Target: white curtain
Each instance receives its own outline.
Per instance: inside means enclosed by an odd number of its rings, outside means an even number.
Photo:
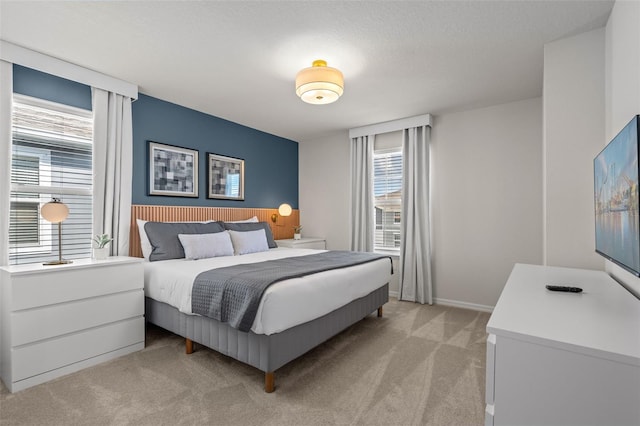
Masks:
[[[8,265],[9,259],[9,244],[8,237],[9,233],[10,197],[11,165],[11,154],[12,138],[11,134],[13,83],[12,63],[4,61],[0,61],[0,201],[0,228],[2,237],[0,241],[0,265]]]
[[[132,183],[132,125],[131,98],[111,92],[96,88],[92,88],[92,98],[94,118],[94,141],[93,170],[94,174],[93,187],[93,231],[94,235],[106,233],[110,235],[113,241],[110,245],[112,255],[128,255],[129,247],[129,233],[131,209]]]
[[[356,251],[365,251],[369,252],[373,251],[374,245],[373,237],[374,227],[373,180],[373,159],[374,135],[351,138],[351,227],[351,250]]]
[[[400,275],[399,300],[404,300],[430,304],[433,303],[431,273],[429,178],[429,158],[430,126],[421,126],[403,130],[403,175],[400,262]]]

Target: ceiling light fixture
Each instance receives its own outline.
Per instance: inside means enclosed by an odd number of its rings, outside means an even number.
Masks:
[[[302,69],[296,76],[296,93],[304,102],[312,104],[328,104],[336,101],[343,94],[344,86],[344,81],[343,74],[338,69],[332,68],[327,66],[327,62],[323,60],[315,60],[309,68]]]

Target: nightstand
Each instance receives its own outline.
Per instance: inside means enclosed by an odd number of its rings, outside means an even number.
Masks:
[[[298,248],[321,249],[323,250],[326,249],[326,242],[324,238],[317,238],[309,237],[307,238],[302,238],[298,240],[292,239],[288,239],[276,240],[276,242],[279,247]]]
[[[0,299],[1,313],[0,346],[1,363],[0,376],[11,393],[144,348],[145,331],[144,318],[144,275],[142,259],[129,257],[110,257],[104,260],[78,259],[67,265],[46,266],[39,264],[30,264],[0,267],[1,288]]]

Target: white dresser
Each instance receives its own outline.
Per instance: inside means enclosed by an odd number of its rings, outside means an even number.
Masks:
[[[1,267],[0,318],[0,375],[3,382],[10,391],[14,392],[143,348],[145,339],[144,320],[143,266],[140,259],[127,257],[110,257],[105,260],[80,259],[66,265],[46,266],[35,264]]]
[[[640,425],[640,301],[604,272],[575,269],[516,264],[488,323],[485,424],[492,425]],[[576,286],[584,289],[582,293],[553,292],[546,289],[545,284]]]
[[[326,243],[324,238],[319,238],[307,237],[309,238],[293,239],[288,239],[276,240],[276,242],[279,247],[298,248],[320,249],[322,250],[326,249]]]

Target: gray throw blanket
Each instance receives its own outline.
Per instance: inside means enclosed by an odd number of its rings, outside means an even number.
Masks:
[[[392,259],[388,256],[365,252],[329,251],[316,254],[267,261],[256,263],[236,265],[202,272],[195,279],[192,291],[192,312],[224,322],[237,329],[246,332],[250,330],[253,324],[262,295],[269,286],[277,282],[325,271],[347,267],[370,262],[382,258]]]

